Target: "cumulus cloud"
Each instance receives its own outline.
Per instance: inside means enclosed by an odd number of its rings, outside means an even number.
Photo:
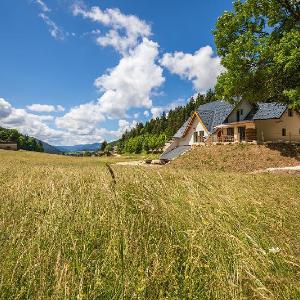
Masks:
[[[2,98],[0,98],[0,119],[5,118],[9,116],[11,114],[12,108],[11,104],[4,99]]]
[[[145,110],[143,114],[145,117],[149,117],[149,111]]]
[[[126,15],[122,13],[119,9],[109,9],[103,10],[99,7],[95,6],[90,9],[87,9],[76,3],[73,7],[73,13],[76,17],[79,15],[83,17],[99,23],[107,27],[112,28],[103,36],[97,37],[97,43],[102,46],[112,46],[117,50],[124,55],[128,53],[128,51],[138,45],[142,38],[151,36],[151,27],[144,21],[133,15]]]
[[[131,122],[130,122],[126,120],[121,119],[120,121],[119,119],[119,127],[118,132],[120,136],[121,134],[127,132],[125,131],[130,131],[132,129],[137,125],[137,121],[135,120]]]
[[[34,104],[26,106],[27,109],[33,112],[44,112],[48,113],[53,112],[63,112],[65,110],[63,106],[59,105],[55,106],[54,105],[38,104]]]
[[[164,54],[162,59],[160,61],[161,65],[167,68],[172,74],[176,74],[184,79],[191,80],[195,89],[201,92],[204,92],[211,88],[215,86],[217,78],[221,73],[224,69],[221,65],[221,59],[214,55],[212,48],[210,46],[206,46],[201,48],[193,54],[185,53],[181,52],[169,53]]]
[[[97,126],[99,122],[104,122],[105,118],[101,111],[101,107],[99,102],[91,102],[74,107],[67,113],[62,117],[56,118],[55,122],[57,127],[65,129],[72,133],[85,134],[91,134]]]
[[[151,95],[154,89],[159,87],[164,81],[162,68],[158,66],[155,62],[158,55],[158,44],[151,41],[145,38],[142,43],[135,48],[130,55],[122,58],[117,66],[109,71],[107,74],[103,75],[96,79],[95,86],[104,93],[99,100],[101,111],[113,118],[124,117],[125,112],[131,108],[139,108],[143,107],[147,108],[151,108],[152,104]]]

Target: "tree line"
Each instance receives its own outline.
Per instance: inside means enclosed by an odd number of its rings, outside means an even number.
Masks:
[[[161,152],[165,144],[178,130],[183,124],[200,105],[217,100],[215,94],[211,89],[205,94],[207,95],[199,94],[195,97],[191,97],[187,104],[183,106],[179,106],[174,109],[172,109],[167,113],[163,112],[161,116],[150,120],[145,123],[139,123],[132,129],[124,133],[121,138],[116,144],[118,153],[139,153],[144,152],[148,153],[153,152]]]
[[[7,129],[0,127],[0,141],[9,142],[13,142],[17,143],[18,149],[21,149],[29,151],[44,152],[43,146],[41,142],[32,137],[26,136],[28,135],[23,135],[20,133],[15,129]]]

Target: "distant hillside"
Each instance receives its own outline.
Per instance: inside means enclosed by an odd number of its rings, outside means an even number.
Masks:
[[[95,151],[99,150],[99,149],[101,145],[100,143],[96,143],[92,144],[85,144],[70,146],[53,146],[62,152],[71,152],[88,151]]]
[[[47,143],[42,141],[39,141],[42,143],[43,147],[45,153],[54,154],[60,154],[63,152],[58,149],[58,148]]]

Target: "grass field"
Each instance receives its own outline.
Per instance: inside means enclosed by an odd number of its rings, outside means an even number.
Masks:
[[[217,163],[211,154],[209,166],[189,158],[201,159],[195,151],[169,165],[155,168],[111,165],[115,178],[115,183],[106,164],[116,162],[115,158],[75,158],[37,153],[0,151],[0,299],[222,299],[300,299],[300,176],[285,174],[249,174],[250,168],[230,168],[231,164],[239,165],[242,161],[225,158]],[[257,160],[257,153],[247,156],[248,162]],[[241,148],[239,157],[252,150]],[[272,165],[281,160],[273,157]],[[295,160],[291,159],[285,163],[296,164]],[[265,157],[261,161],[271,161]]]

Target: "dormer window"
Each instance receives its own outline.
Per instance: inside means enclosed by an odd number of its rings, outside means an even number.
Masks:
[[[293,117],[293,110],[292,109],[288,109],[288,115],[289,117]]]

